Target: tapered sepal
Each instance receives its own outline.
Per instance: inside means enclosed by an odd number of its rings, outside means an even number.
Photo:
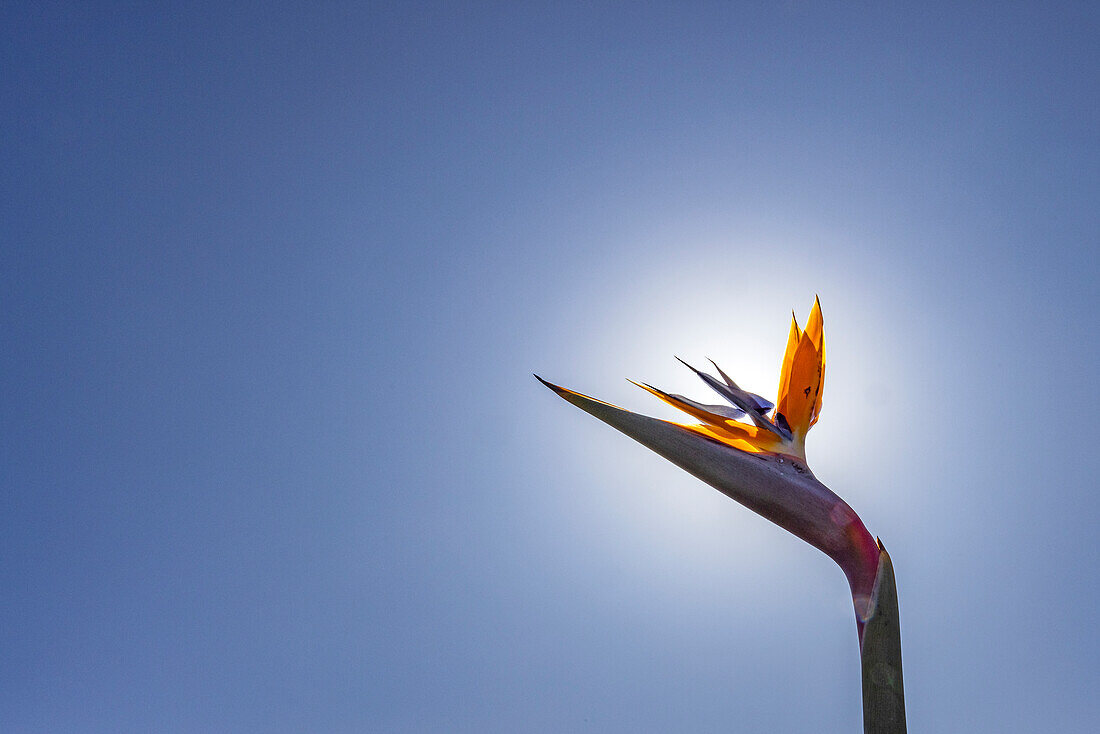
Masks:
[[[906,730],[904,703],[899,612],[895,576],[889,554],[879,541],[880,556],[878,573],[873,592],[873,610],[864,627],[861,645],[864,721],[864,734],[904,734]]]

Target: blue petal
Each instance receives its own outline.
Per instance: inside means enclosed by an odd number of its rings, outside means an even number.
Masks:
[[[723,374],[726,384],[720,382],[712,376],[699,370],[677,357],[679,361],[693,371],[709,386],[744,412],[758,427],[766,429],[787,440],[791,438],[790,432],[781,430],[764,416],[763,404],[770,404],[761,397],[741,389],[727,377]]]
[[[734,390],[742,392],[753,402],[760,413],[765,413],[773,409],[775,404],[760,396],[750,392],[741,390],[737,384],[718,366],[714,360],[707,358],[716,369],[725,382],[727,386]]]
[[[670,396],[686,403],[697,409],[709,412],[728,419],[735,420],[743,418],[746,414],[744,410],[734,407],[723,405],[704,404],[692,400],[682,395],[676,394],[670,394]]]

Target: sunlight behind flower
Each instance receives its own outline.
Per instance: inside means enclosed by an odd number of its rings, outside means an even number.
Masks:
[[[913,731],[1093,734],[1100,719],[1100,636],[1072,634],[1079,615],[1053,614],[1051,600],[1079,594],[1085,612],[1098,606],[1099,473],[1093,380],[1100,352],[1091,321],[1098,303],[1097,4],[1004,4],[556,3],[130,4],[6,3],[4,215],[1,219],[5,513],[1,731],[511,732],[858,732],[857,670],[832,663],[851,649],[851,600],[831,559],[547,392],[531,371],[645,415],[684,418],[627,378],[709,402],[721,399],[673,358],[704,368],[710,356],[744,388],[774,400],[789,319],[821,297],[829,353],[822,411],[805,447],[814,474],[845,499],[895,556],[904,604]],[[1052,406],[1064,434],[1035,451],[1034,406]]]
[[[575,300],[589,317],[569,333],[574,341],[565,348],[571,362],[593,368],[572,385],[628,410],[681,423],[686,416],[626,381],[630,378],[707,403],[722,400],[674,357],[701,364],[712,357],[740,386],[774,402],[793,303],[803,325],[815,292],[820,294],[825,315],[828,357],[822,415],[807,441],[807,454],[819,479],[857,488],[849,497],[857,510],[884,472],[897,462],[898,433],[931,420],[914,395],[894,387],[912,382],[905,344],[889,323],[892,314],[871,312],[866,304],[884,302],[879,288],[853,277],[859,267],[814,262],[813,252],[793,253],[791,246],[701,240],[690,246],[680,245],[675,261],[631,263],[616,280],[599,282],[599,293],[580,291]],[[730,508],[722,496],[646,454],[640,446],[597,435],[599,449],[584,453],[587,463],[579,470],[596,476],[602,502],[590,518],[577,520],[605,528],[612,524],[627,565],[638,547],[652,548],[661,558],[676,558],[688,567],[729,574],[728,554],[753,562],[775,556],[777,544],[761,519]],[[899,506],[909,513],[918,510],[921,499],[886,491],[872,497],[879,513]],[[759,285],[721,289],[714,285],[741,272],[751,273]],[[755,573],[760,563],[737,563],[736,572]],[[778,543],[780,549],[794,552],[788,544]]]

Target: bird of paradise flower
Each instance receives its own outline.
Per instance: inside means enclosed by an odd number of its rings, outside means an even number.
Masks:
[[[701,422],[677,423],[642,416],[535,377],[569,402],[623,432],[744,505],[820,549],[836,561],[846,575],[851,590],[861,652],[863,675],[865,732],[897,734],[905,731],[904,705],[896,591],[892,562],[884,547],[868,531],[858,516],[844,501],[816,479],[806,463],[805,440],[820,415],[825,371],[824,321],[817,298],[803,330],[793,315],[783,362],[776,404],[741,388],[712,361],[719,379],[682,361],[730,405],[706,404],[641,383],[633,383]]]

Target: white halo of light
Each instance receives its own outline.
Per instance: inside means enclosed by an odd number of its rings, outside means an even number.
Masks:
[[[845,492],[849,484],[866,489],[897,456],[890,442],[898,437],[879,412],[885,400],[894,409],[915,412],[916,406],[902,405],[907,396],[890,386],[906,382],[906,347],[889,327],[890,311],[866,306],[881,303],[879,288],[861,282],[857,268],[843,262],[821,263],[809,251],[798,254],[789,244],[699,242],[678,248],[669,260],[638,259],[576,295],[574,307],[585,309],[585,316],[571,332],[570,358],[576,360],[575,372],[585,374],[584,383],[564,385],[638,413],[675,421],[692,420],[625,381],[629,378],[705,402],[722,402],[692,373],[673,358],[678,356],[700,368],[709,368],[711,357],[741,386],[774,401],[792,309],[803,326],[816,293],[821,296],[829,361],[822,417],[808,439],[808,454],[813,471],[859,510],[861,495]],[[577,521],[600,535],[617,554],[623,571],[650,572],[655,562],[692,570],[692,578],[673,582],[711,584],[719,574],[728,581],[731,570],[748,577],[770,573],[769,567],[804,550],[797,541],[776,543],[778,529],[624,437],[616,436],[581,454],[588,463],[584,470],[604,501],[591,516]],[[880,499],[875,506],[882,507],[902,500]],[[726,277],[714,263],[728,265],[731,273]]]

